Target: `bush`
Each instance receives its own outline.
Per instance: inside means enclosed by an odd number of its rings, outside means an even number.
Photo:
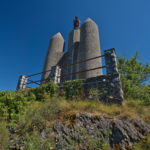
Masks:
[[[129,98],[143,100],[147,103],[150,103],[150,86],[148,86],[150,79],[150,66],[149,64],[145,64],[138,61],[138,55],[137,52],[134,56],[128,59],[121,57],[118,60],[118,65],[119,71],[121,75],[122,84],[125,97],[125,98]],[[146,83],[147,85],[144,84]]]
[[[57,95],[58,87],[58,85],[51,81],[49,83],[45,84],[43,84],[43,85],[36,88],[32,89],[29,90],[30,93],[34,93],[34,94],[36,98],[36,100],[40,101],[44,101],[46,99],[53,97]]]
[[[84,80],[74,80],[72,81],[67,81],[64,83],[64,87],[63,88],[64,94],[66,99],[71,99],[79,97],[82,95],[82,91],[83,83]]]
[[[20,115],[23,115],[26,109],[26,106],[28,102],[27,97],[26,98],[23,94],[11,91],[7,91],[3,92],[0,92],[0,115],[1,119],[11,121],[15,121],[19,120]]]
[[[139,100],[143,102],[143,104],[148,105],[150,105],[150,86],[143,86],[139,87],[132,87],[128,93],[127,98],[131,98],[137,100]]]

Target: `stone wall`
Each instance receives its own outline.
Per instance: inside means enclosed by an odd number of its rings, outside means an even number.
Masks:
[[[107,103],[113,103],[122,104],[123,99],[123,95],[122,90],[120,83],[120,80],[118,80],[119,74],[115,74],[111,75],[104,75],[87,79],[84,84],[84,92],[86,97],[91,99],[96,98]]]
[[[106,68],[106,75],[96,76],[98,77],[93,77],[86,79],[85,77],[85,81],[83,84],[84,89],[84,93],[85,97],[93,99],[98,98],[98,99],[103,101],[107,103],[113,103],[122,104],[123,98],[124,100],[123,93],[120,76],[119,72],[118,72],[116,55],[115,50],[115,49],[104,50]],[[63,68],[62,71],[63,73]]]
[[[86,79],[85,77],[85,81],[83,85],[84,91],[84,95],[88,98],[95,98],[95,94],[98,98],[98,99],[103,101],[107,103],[113,103],[122,104],[123,98],[124,100],[123,94],[120,76],[118,70],[117,65],[117,61],[116,56],[115,49],[104,50],[105,61],[106,67],[106,75],[102,75],[94,77],[93,77]],[[67,68],[68,60],[68,55],[71,55],[67,52],[65,52],[62,58],[59,62],[57,66],[53,66],[49,76],[50,80],[52,80],[56,83],[61,84],[67,80],[72,80],[70,79],[71,73],[70,76],[63,76],[67,74],[68,74],[69,65]],[[27,81],[24,82],[24,76],[22,76],[19,80],[17,90],[26,88],[27,87],[26,85]],[[94,94],[92,93],[93,91],[94,93]]]

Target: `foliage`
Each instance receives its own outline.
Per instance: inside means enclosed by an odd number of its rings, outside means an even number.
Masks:
[[[68,101],[61,97],[53,97],[55,98],[51,98],[44,102],[35,101],[30,105],[26,114],[19,122],[18,125],[19,130],[19,134],[23,135],[23,141],[25,144],[25,149],[41,149],[43,145],[44,149],[47,149],[53,146],[53,142],[50,140],[52,131],[50,130],[57,119],[62,120],[66,125],[70,125],[71,123],[71,118],[76,114],[79,112],[85,112],[90,113],[96,115],[101,115],[118,116],[121,118],[120,119],[125,117],[134,118],[140,118],[149,123],[150,119],[150,108],[140,101],[137,101],[129,100],[125,102],[124,106],[121,107],[116,105],[105,105],[101,103],[98,101],[88,101],[78,100],[80,99],[76,100]],[[97,146],[101,149],[107,149],[107,143],[103,142],[103,141],[92,138],[90,138],[91,137],[87,135],[87,140],[89,144],[89,147],[95,148]],[[46,136],[50,137],[42,138],[42,131],[46,132]],[[86,132],[82,131],[81,130],[81,134],[86,134]],[[0,132],[0,137],[3,133]],[[76,144],[73,140],[72,143]],[[6,137],[6,143],[7,141],[7,135]]]
[[[55,96],[57,92],[58,88],[58,86],[52,82],[50,82],[48,83],[43,85],[37,88],[30,89],[14,92],[16,91],[1,91],[0,94],[0,120],[6,120],[9,122],[17,122],[20,118],[21,116],[25,114],[25,113],[28,108],[28,104],[32,103],[35,101],[43,101],[47,99]]]
[[[24,150],[44,150],[42,149],[47,150],[53,150],[53,144],[50,139],[45,138],[47,139],[45,139],[40,136],[38,132],[34,131],[32,135],[26,134],[24,138],[25,143],[25,147]]]
[[[0,92],[0,115],[1,119],[6,120],[14,120],[15,121],[19,120],[20,115],[23,115],[24,111],[25,113],[26,106],[28,102],[28,98],[23,95],[23,94],[11,91],[7,91],[3,92]]]
[[[86,130],[88,129],[82,128],[75,128],[75,129],[79,134],[80,132],[80,137],[85,137],[86,143],[88,143],[85,148],[91,150],[96,150],[94,149],[101,150],[108,150],[109,147],[108,140],[110,134],[109,131],[107,131],[103,130],[103,133],[105,133],[108,135],[104,137],[106,138],[97,138],[97,133],[92,133],[94,134],[88,133],[90,132]],[[80,144],[82,145],[82,143],[77,143],[79,144],[79,150],[80,148]],[[100,131],[102,132],[102,130]]]
[[[17,123],[21,129],[19,130],[24,134],[25,149],[35,149],[39,150],[43,148],[48,149],[53,148],[53,143],[47,139],[41,138],[41,132],[52,125],[57,119],[61,119],[65,124],[71,125],[73,115],[79,112],[85,112],[89,113],[102,115],[117,116],[117,115],[121,118],[127,117],[131,118],[142,119],[148,123],[150,123],[150,107],[149,109],[150,101],[150,85],[148,85],[149,81],[150,73],[150,65],[138,62],[138,55],[136,54],[133,58],[127,59],[120,57],[118,61],[119,65],[123,87],[125,93],[125,97],[128,99],[123,106],[111,105],[108,106],[103,104],[98,101],[85,101],[81,98],[83,90],[83,80],[66,81],[62,90],[65,97],[58,97],[58,85],[57,85],[51,81],[48,83],[36,88],[24,90],[16,92],[12,91],[0,91],[0,119],[1,123],[0,130],[0,149],[7,149],[9,142],[9,132],[7,126],[11,123]],[[94,148],[98,144],[100,149],[107,149],[107,144],[102,145],[103,141],[98,141],[95,139],[90,139],[90,135],[88,140],[88,142],[90,147]],[[135,145],[134,148],[137,149],[142,150],[142,148],[145,150],[149,149],[150,140],[149,136],[147,139]],[[90,91],[90,95],[96,99],[100,92],[93,88]],[[72,99],[72,101],[68,101],[65,99]],[[81,131],[84,135],[87,132],[82,131]]]
[[[132,58],[128,59],[121,57],[118,60],[118,65],[119,71],[121,75],[122,82],[123,88],[124,93],[126,98],[131,98],[149,100],[150,102],[150,99],[147,98],[150,97],[150,93],[146,91],[149,91],[149,86],[144,85],[144,83],[146,83],[148,84],[150,80],[150,66],[149,64],[145,64],[138,61],[138,54],[136,53]],[[145,93],[146,95],[143,94]]]
[[[54,99],[50,100],[45,103],[37,103],[39,104],[35,103],[34,105],[30,106],[30,108],[28,109],[33,110],[28,112],[27,111],[25,118],[24,116],[24,121],[23,118],[20,122],[22,127],[22,132],[26,132],[26,130],[34,131],[35,128],[36,130],[40,131],[46,128],[46,122],[50,120],[52,123],[52,121],[55,117],[56,114],[57,116],[59,112],[61,112],[59,104],[60,103],[59,100],[56,99],[52,100]],[[25,124],[25,126],[23,125],[21,124]]]
[[[132,150],[149,150],[150,148],[150,133],[146,138],[146,139],[140,142],[135,144],[132,148]]]
[[[150,86],[143,86],[145,85],[138,87],[133,87],[129,90],[131,91],[128,91],[128,93],[127,97],[130,98],[137,100],[139,100],[144,101],[142,102],[148,105],[150,105]]]
[[[6,150],[8,148],[9,142],[9,132],[7,128],[6,127],[6,123],[5,122],[1,122],[0,125],[0,150]]]
[[[122,57],[121,57],[118,59],[119,63],[119,70],[122,76],[122,80],[128,80],[130,85],[133,86],[140,86],[143,82],[148,80],[150,76],[150,65],[148,64],[144,64],[140,62],[138,62],[138,53],[136,53],[135,56],[131,57],[130,59],[126,59]]]
[[[34,94],[36,98],[36,100],[43,101],[48,98],[56,96],[57,94],[58,89],[58,85],[51,81],[49,83],[45,84],[43,84],[43,85],[33,89],[29,90],[30,93],[34,93]]]
[[[82,88],[83,84],[82,85],[83,81],[84,80],[74,80],[72,81],[66,81],[64,84],[63,90],[65,95],[66,100],[67,99],[71,99],[76,98],[82,95],[82,90],[83,86]]]
[[[89,99],[91,96],[92,99],[99,100],[99,98],[101,94],[100,90],[96,88],[91,88],[89,91]],[[104,91],[103,90],[103,92],[104,92]]]

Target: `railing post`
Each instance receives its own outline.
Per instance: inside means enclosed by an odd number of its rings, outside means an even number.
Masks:
[[[105,55],[106,71],[107,75],[109,78],[109,98],[115,101],[117,102],[115,103],[122,104],[122,102],[124,98],[123,96],[123,92],[121,82],[120,75],[118,71],[117,64],[117,60],[116,56],[115,49],[109,49],[111,50],[106,50],[104,51]]]
[[[26,75],[21,75],[19,78],[16,90],[18,91],[19,90],[28,88],[27,87],[27,83],[28,79]]]
[[[111,50],[106,50],[104,51],[105,57],[105,61],[107,69],[107,71],[106,69],[107,75],[112,74],[120,73],[118,71],[117,65],[117,61],[116,56],[115,49],[109,49]]]
[[[52,69],[51,70],[50,77],[49,75],[50,80],[53,80],[55,84],[56,83],[60,83],[61,69],[59,66],[54,66],[50,68]]]

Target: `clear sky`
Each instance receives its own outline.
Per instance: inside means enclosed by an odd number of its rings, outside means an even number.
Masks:
[[[17,82],[19,75],[27,75],[38,72],[42,71],[44,61],[50,37],[52,37],[56,32],[61,32],[66,42],[68,38],[68,34],[71,30],[73,26],[72,24],[74,16],[79,16],[81,23],[85,21],[89,16],[97,23],[99,27],[101,42],[101,47],[102,51],[106,49],[112,48],[116,48],[117,55],[122,56],[131,57],[137,49],[140,56],[139,60],[145,63],[150,63],[150,0],[0,0],[0,90],[4,90],[8,89],[15,90]]]

